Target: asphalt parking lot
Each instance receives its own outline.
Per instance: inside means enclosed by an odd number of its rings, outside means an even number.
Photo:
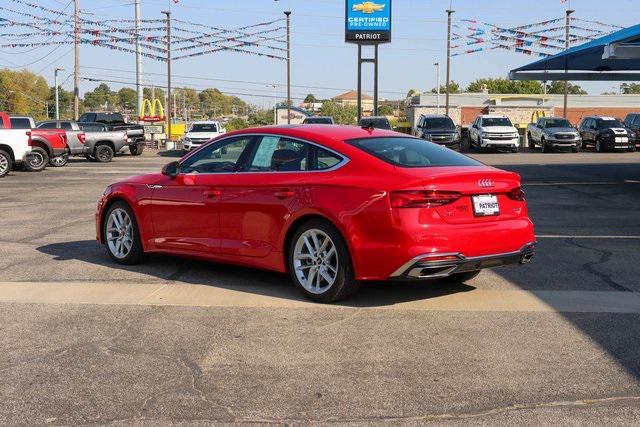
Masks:
[[[338,305],[321,306],[303,300],[284,275],[155,255],[141,266],[123,268],[112,263],[95,239],[93,216],[97,199],[107,184],[130,175],[158,170],[171,159],[146,151],[142,157],[119,156],[111,164],[95,164],[73,159],[67,167],[36,173],[15,171],[0,182],[0,424],[215,423],[238,421],[265,423],[415,423],[488,424],[501,423],[558,424],[608,423],[638,425],[640,416],[640,153],[516,154],[473,154],[484,162],[521,173],[539,243],[538,254],[528,266],[487,271],[466,284],[423,283],[419,284],[375,283],[364,286],[356,296]]]

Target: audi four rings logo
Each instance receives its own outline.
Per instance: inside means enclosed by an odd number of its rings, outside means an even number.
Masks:
[[[494,183],[492,179],[481,179],[478,181],[478,185],[483,188],[485,188],[494,187]]]

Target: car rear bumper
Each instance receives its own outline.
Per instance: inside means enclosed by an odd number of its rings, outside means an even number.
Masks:
[[[473,257],[466,257],[461,253],[431,253],[418,256],[410,260],[393,273],[390,278],[393,279],[430,279],[450,276],[454,274],[475,271],[488,268],[493,268],[508,265],[527,264],[535,254],[535,242],[525,244],[519,251],[512,252]]]

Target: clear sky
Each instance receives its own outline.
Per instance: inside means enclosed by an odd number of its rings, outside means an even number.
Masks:
[[[289,7],[292,11],[292,69],[293,97],[299,97],[311,92],[320,97],[330,97],[356,87],[356,46],[344,44],[344,0],[180,0],[177,4],[172,0],[142,0],[142,17],[152,19],[162,18],[160,11],[170,6],[174,18],[227,28],[239,27],[278,18]],[[383,98],[403,98],[409,88],[427,90],[435,86],[435,62],[442,63],[440,80],[444,81],[444,66],[446,59],[446,13],[450,0],[393,0],[393,42],[380,47],[380,91]],[[217,87],[224,92],[251,93],[262,96],[240,96],[246,100],[264,106],[272,104],[274,89],[267,83],[278,83],[277,96],[282,99],[285,94],[285,63],[267,58],[224,52],[174,62],[174,86],[188,85],[196,88]],[[564,16],[567,3],[559,0],[453,0],[454,21],[470,18],[506,26],[515,26]],[[0,65],[15,68],[24,65],[32,71],[41,73],[52,81],[54,66],[64,66],[66,70],[60,75],[65,87],[72,89],[73,45],[62,45],[53,50],[50,46],[34,49],[4,49],[0,55]],[[455,57],[452,61],[452,79],[465,85],[478,77],[505,77],[510,69],[537,59],[503,50],[497,50]],[[106,80],[135,81],[135,59],[133,55],[84,44],[81,49],[82,76]],[[640,23],[640,8],[637,0],[571,0],[576,17],[626,26]],[[133,0],[81,0],[81,7],[92,19],[133,18],[134,11]],[[165,64],[144,58],[144,72],[165,73]],[[616,83],[583,84],[592,94],[610,90]],[[38,4],[60,10],[69,4],[69,0],[39,0]],[[371,91],[373,70],[365,68],[364,90]],[[147,83],[165,84],[165,77],[155,74],[144,76]],[[98,83],[82,81],[81,92],[89,90]],[[123,85],[108,82],[115,90]],[[0,10],[0,18],[11,16]],[[66,10],[72,13],[72,3]]]

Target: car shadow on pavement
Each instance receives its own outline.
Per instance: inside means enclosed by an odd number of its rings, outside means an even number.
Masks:
[[[159,151],[157,154],[161,157],[180,158],[184,156],[186,152],[183,150],[169,150],[165,151]]]
[[[155,254],[146,256],[145,262],[139,265],[131,266],[118,265],[111,260],[102,246],[93,240],[81,240],[44,245],[37,248],[39,252],[52,256],[55,261],[76,260],[112,269],[119,282],[130,277],[130,283],[143,283],[150,276],[164,280],[216,287],[259,295],[301,301],[305,300],[292,283],[288,275],[279,273],[250,268]],[[473,291],[475,288],[466,284],[436,281],[428,282],[383,282],[363,283],[358,293],[337,304],[348,307],[378,307],[425,299],[434,298],[457,293]],[[108,274],[103,281],[109,281]]]

